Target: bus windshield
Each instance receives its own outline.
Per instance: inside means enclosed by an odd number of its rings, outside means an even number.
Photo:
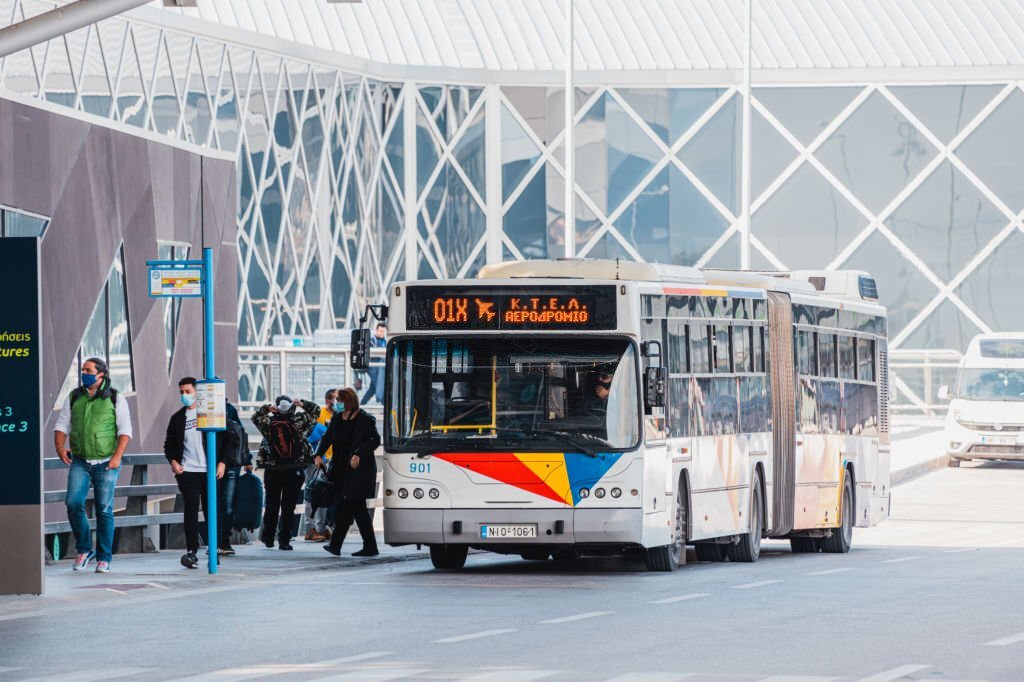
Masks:
[[[962,399],[980,401],[1024,401],[1024,370],[1012,369],[984,369],[977,368],[962,370],[957,397]]]
[[[538,336],[527,338],[496,336],[485,338],[412,338],[393,341],[389,350],[390,381],[389,402],[385,418],[385,444],[388,449],[416,452],[436,452],[441,450],[566,452],[595,453],[636,448],[639,440],[638,387],[635,350],[627,339]]]

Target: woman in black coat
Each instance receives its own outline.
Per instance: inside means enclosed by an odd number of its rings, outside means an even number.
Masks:
[[[319,444],[316,459],[317,466],[323,466],[323,455],[329,447],[333,453],[328,477],[337,487],[338,493],[335,499],[335,528],[330,543],[323,548],[335,556],[340,556],[342,543],[352,522],[356,523],[363,541],[363,548],[352,555],[360,557],[375,556],[379,554],[366,500],[376,497],[376,480],[377,468],[374,454],[381,441],[374,417],[360,409],[359,397],[352,388],[340,390],[336,399],[344,404],[344,409],[333,416]]]

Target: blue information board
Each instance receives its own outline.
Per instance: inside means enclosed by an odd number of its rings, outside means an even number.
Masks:
[[[0,505],[41,505],[40,369],[38,239],[34,238],[7,238],[0,240],[0,251],[5,267],[5,276],[17,294],[5,297],[3,314],[0,318],[0,375],[4,378],[0,393]]]

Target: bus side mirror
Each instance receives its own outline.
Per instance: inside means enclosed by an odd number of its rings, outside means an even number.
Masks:
[[[350,365],[352,369],[359,370],[367,370],[369,366],[370,329],[354,329],[351,334],[350,357]]]
[[[649,409],[659,407],[664,407],[665,403],[665,389],[667,377],[667,369],[663,367],[648,367],[645,371],[645,389],[644,393],[645,407]]]
[[[943,400],[949,400],[950,396],[949,385],[942,385],[938,390],[938,399]]]

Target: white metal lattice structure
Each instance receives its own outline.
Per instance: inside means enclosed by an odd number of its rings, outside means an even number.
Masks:
[[[317,330],[350,326],[366,301],[374,300],[397,278],[472,276],[484,263],[565,253],[738,268],[744,227],[737,193],[744,4],[739,0],[587,0],[576,3],[576,225],[564,225],[563,3],[540,0],[366,0],[358,6],[284,0],[216,0],[194,10],[147,7],[0,60],[0,87],[165,136],[237,154],[239,184],[240,342],[265,345],[277,334],[308,335]],[[974,332],[1024,325],[1024,313],[983,299],[1024,286],[1024,276],[1008,266],[1024,255],[1024,116],[1024,6],[1012,0],[865,0],[825,3],[803,0],[759,0],[754,9],[753,185],[748,257],[754,267],[856,267],[878,270],[890,306],[893,348],[952,347]],[[0,0],[0,22],[19,20],[54,7],[50,0]],[[788,229],[783,218],[801,213],[803,199],[820,198],[819,224]],[[896,373],[897,390],[919,402],[922,387]],[[946,215],[923,215],[920,204],[945,206]]]

